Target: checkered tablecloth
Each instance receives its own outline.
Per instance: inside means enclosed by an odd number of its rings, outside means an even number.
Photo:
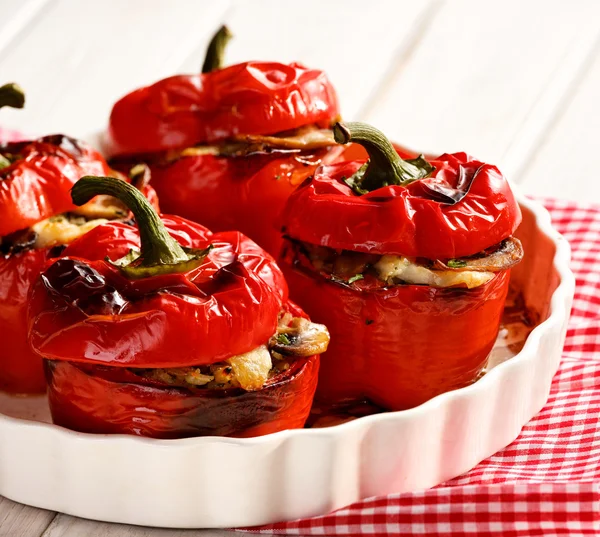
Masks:
[[[570,242],[572,249],[572,267],[577,279],[574,303],[561,365],[554,379],[548,403],[542,411],[524,427],[517,440],[467,473],[432,489],[410,494],[399,494],[367,499],[327,515],[308,519],[280,523],[255,530],[264,533],[312,535],[374,536],[403,535],[502,537],[600,535],[600,207],[548,199],[540,200],[550,212],[555,226]]]
[[[554,380],[547,405],[523,430],[516,441],[469,472],[433,489],[410,494],[400,494],[367,499],[327,515],[310,519],[285,522],[253,530],[267,534],[369,536],[404,535],[501,537],[600,535],[600,207],[556,200],[541,200],[550,212],[555,226],[572,245],[572,267],[577,279],[576,293],[561,365]],[[0,140],[13,138],[18,134],[0,130]]]

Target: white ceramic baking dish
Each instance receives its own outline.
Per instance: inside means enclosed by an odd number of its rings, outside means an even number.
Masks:
[[[569,244],[551,227],[549,215],[541,205],[519,196],[525,219],[517,233],[525,247],[525,259],[513,272],[513,283],[522,289],[527,303],[545,319],[530,335],[520,354],[492,368],[484,377],[471,386],[439,396],[417,408],[406,411],[373,415],[330,428],[293,430],[253,439],[233,439],[210,437],[179,440],[152,440],[129,436],[108,436],[76,433],[50,424],[45,399],[0,397],[0,494],[22,503],[92,519],[142,525],[184,528],[249,526],[326,513],[365,497],[427,488],[459,475],[516,439],[523,425],[544,406],[560,359],[574,288],[574,278],[569,269]]]

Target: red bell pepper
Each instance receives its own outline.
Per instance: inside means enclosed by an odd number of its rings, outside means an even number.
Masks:
[[[384,135],[366,124],[335,125],[334,132],[338,143],[360,142],[371,156],[368,162],[358,161],[322,167],[291,196],[286,207],[284,231],[288,237],[280,261],[293,297],[314,319],[327,325],[333,338],[321,369],[317,398],[326,405],[366,399],[384,408],[398,410],[413,407],[441,393],[473,382],[482,372],[497,335],[509,281],[509,268],[523,256],[519,241],[511,237],[522,217],[509,185],[496,167],[475,160],[463,153],[447,154],[429,162],[422,157],[406,161],[399,158]]]
[[[3,336],[3,343],[0,349],[0,390],[16,393],[40,393],[45,391],[45,381],[41,359],[31,351],[27,341],[26,316],[28,291],[49,258],[57,254],[62,242],[46,246],[36,246],[36,232],[30,227],[50,218],[76,209],[71,200],[69,190],[80,177],[87,174],[106,174],[111,171],[104,159],[94,150],[82,142],[63,135],[51,135],[36,140],[8,143],[0,146],[0,250],[0,332]],[[24,105],[24,98],[22,91],[14,85],[0,87],[0,107],[8,103]],[[156,196],[152,188],[146,187],[147,194],[156,202]]]
[[[209,49],[204,72],[200,74],[173,76],[128,94],[115,104],[110,117],[109,131],[115,155],[143,154],[190,147],[199,144],[218,142],[240,135],[265,135],[292,130],[308,125],[328,127],[339,113],[337,96],[331,84],[323,72],[294,63],[288,65],[275,62],[245,62],[225,68],[221,67],[224,42],[230,38],[226,28],[222,28],[214,37]]]
[[[198,436],[254,437],[303,426],[309,413],[316,385],[319,364],[317,356],[311,356],[302,363],[294,363],[288,371],[270,379],[260,391],[247,391],[240,389],[218,390],[193,390],[141,383],[138,376],[125,369],[111,370],[109,376],[101,366],[91,368],[71,362],[59,361],[48,362],[49,399],[54,423],[81,432],[112,434],[130,434],[158,438],[180,438]]]
[[[31,283],[38,277],[51,249],[30,249],[31,238],[25,237],[20,241],[10,241],[12,235],[40,221],[73,208],[68,192],[73,183],[84,173],[105,174],[108,170],[107,165],[99,155],[85,146],[78,145],[68,138],[56,136],[29,142],[8,143],[0,147],[0,247],[0,331],[3,335],[3,343],[0,349],[0,389],[11,392],[30,393],[44,392],[45,386],[41,360],[29,350],[26,335],[26,318],[27,296]],[[24,94],[17,85],[9,84],[0,88],[0,106],[24,107]]]
[[[52,248],[34,248],[34,237],[23,231],[43,220],[75,208],[70,199],[69,192],[72,185],[83,175],[91,173],[108,173],[107,164],[96,151],[72,139],[61,136],[48,136],[34,141],[10,143],[0,147],[0,153],[5,159],[10,156],[9,164],[0,171],[0,211],[3,215],[0,225],[1,248],[0,267],[0,332],[4,335],[0,353],[0,390],[19,393],[38,393],[46,390],[41,360],[29,348],[26,335],[26,320],[27,298],[30,287],[39,274],[46,261],[52,254]],[[23,240],[15,241],[10,240],[18,233],[23,234]]]
[[[289,194],[307,177],[313,173],[334,143],[330,128],[340,114],[336,92],[324,72],[295,63],[289,64],[253,61],[221,68],[223,49],[229,34],[222,28],[210,45],[203,74],[173,76],[128,94],[115,104],[111,114],[108,131],[117,167],[124,162],[127,167],[138,161],[148,162],[152,171],[152,183],[159,195],[164,210],[200,222],[214,231],[238,229],[275,255],[281,244],[277,218]]]
[[[329,341],[326,330],[303,319],[304,314],[288,300],[287,286],[274,260],[254,243],[238,232],[212,233],[202,226],[172,215],[160,219],[140,194],[126,183],[109,178],[83,178],[72,189],[73,200],[81,204],[99,193],[119,197],[133,211],[140,232],[125,224],[109,223],[96,228],[70,245],[59,260],[47,268],[31,293],[30,318],[30,339],[33,349],[47,360],[50,407],[55,423],[79,431],[103,433],[125,433],[164,438],[204,435],[254,436],[305,424],[317,383],[318,357]],[[107,257],[125,256],[112,263]]]

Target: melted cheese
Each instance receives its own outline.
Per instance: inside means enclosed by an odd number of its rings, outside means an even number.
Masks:
[[[477,287],[486,283],[494,277],[494,273],[490,272],[472,271],[453,271],[431,270],[425,267],[416,264],[405,257],[388,255],[384,255],[374,266],[378,272],[381,279],[385,281],[397,279],[410,284],[417,284],[428,285],[434,287],[451,287],[458,286],[470,288]]]
[[[269,373],[272,367],[271,355],[266,346],[261,346],[247,353],[230,358],[225,361],[231,365],[236,380],[242,388],[248,391],[257,390],[263,387],[269,376]]]
[[[46,248],[58,245],[65,245],[72,242],[92,229],[107,222],[108,219],[100,218],[88,221],[81,220],[81,222],[70,219],[64,215],[59,215],[40,222],[32,226],[32,230],[37,234],[35,248]]]
[[[271,355],[267,346],[261,346],[247,353],[229,358],[228,360],[210,365],[210,375],[205,365],[203,374],[201,367],[189,367],[162,369],[152,369],[140,370],[142,376],[174,386],[207,386],[207,388],[225,388],[240,387],[248,391],[261,389],[268,379],[272,368]]]

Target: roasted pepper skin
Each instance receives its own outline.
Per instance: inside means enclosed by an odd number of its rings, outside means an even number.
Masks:
[[[214,245],[201,265],[188,272],[129,280],[103,258],[107,256],[114,259],[140,246],[137,229],[122,223],[110,223],[96,228],[70,245],[62,258],[46,270],[32,292],[30,311],[30,339],[35,350],[46,358],[50,406],[55,423],[83,432],[132,434],[160,438],[176,438],[207,435],[256,436],[303,425],[308,416],[317,382],[319,357],[296,358],[289,369],[272,377],[262,389],[247,392],[241,389],[216,390],[175,387],[136,375],[130,368],[184,367],[217,362],[264,345],[275,332],[280,311],[287,307],[296,317],[306,315],[287,299],[287,284],[273,259],[249,239],[237,232],[212,233],[200,225],[176,216],[163,216],[162,220],[170,234],[184,247],[202,249]]]
[[[60,213],[74,209],[69,193],[70,188],[83,174],[105,174],[109,172],[108,166],[99,153],[83,143],[62,135],[53,135],[30,141],[8,143],[0,146],[0,154],[18,155],[10,166],[0,170],[0,237],[27,228],[40,221]],[[51,248],[29,250],[0,256],[0,331],[2,338],[0,349],[0,390],[12,393],[41,393],[45,391],[45,382],[41,358],[30,350],[27,340],[27,299],[30,288],[39,275],[51,253]]]
[[[294,245],[297,241],[331,248],[379,255],[390,254],[443,260],[476,254],[512,235],[521,220],[519,207],[505,179],[495,167],[477,161],[462,152],[432,160],[435,171],[431,176],[405,185],[383,186],[362,195],[355,194],[345,181],[361,168],[365,161],[348,162],[322,167],[292,194],[284,212],[284,232],[295,242],[287,241],[279,260],[289,285],[291,296],[317,322],[328,325],[332,343],[324,356],[316,398],[325,405],[336,405],[365,398],[388,410],[401,410],[414,407],[439,394],[474,382],[481,373],[496,338],[509,282],[509,271],[501,271],[485,284],[475,288],[436,288],[418,285],[370,285],[367,280],[353,282],[333,281],[299,259]],[[454,189],[465,174],[474,177],[465,196],[456,203],[446,203],[432,196],[428,183]]]
[[[509,283],[508,270],[498,274],[489,282],[474,289],[449,288],[442,289],[413,285],[399,285],[385,289],[359,289],[332,282],[295,264],[290,250],[284,249],[281,265],[294,298],[313,320],[326,325],[332,335],[330,346],[323,358],[316,398],[324,405],[334,405],[365,399],[385,409],[398,410],[412,408],[440,394],[469,384],[476,380],[484,367],[497,335]]]
[[[269,380],[263,388],[257,391],[247,392],[241,389],[215,390],[191,390],[155,384],[144,384],[143,379],[124,369],[108,371],[100,366],[91,366],[61,361],[47,361],[47,370],[49,401],[54,423],[81,432],[108,434],[129,434],[157,438],[178,438],[204,436],[254,437],[303,426],[309,414],[317,382],[319,363],[318,355],[297,360],[290,369]]]
[[[281,231],[281,212],[292,192],[322,164],[366,158],[363,148],[356,143],[349,146],[336,146],[326,149],[298,152],[277,152],[239,157],[221,157],[210,155],[182,157],[170,164],[151,164],[152,184],[160,194],[161,206],[167,213],[175,213],[203,224],[214,231],[236,229],[253,239],[272,255],[277,256],[282,246]],[[411,157],[415,156],[397,145],[399,155]]]
[[[127,155],[160,152],[171,149],[180,149],[203,143],[214,143],[240,135],[256,134],[265,135],[291,130],[307,125],[328,127],[339,113],[338,96],[323,71],[308,68],[298,63],[285,64],[273,62],[245,62],[207,73],[173,76],[128,94],[114,105],[109,122],[111,151],[113,155]]]
[[[336,90],[322,71],[294,63],[288,65],[274,62],[247,62],[201,74],[173,76],[128,94],[114,105],[108,128],[110,150],[115,157],[113,165],[124,172],[139,161],[145,161],[151,168],[152,184],[159,194],[164,212],[183,216],[207,226],[214,231],[239,230],[266,249],[272,255],[277,256],[281,248],[280,227],[280,214],[290,194],[322,164],[367,157],[362,147],[356,144],[345,147],[333,145],[323,149],[262,152],[245,156],[189,155],[172,160],[168,158],[169,151],[176,151],[200,144],[219,143],[236,136],[251,135],[270,135],[311,125],[328,128],[340,114]],[[401,155],[408,154],[399,148]]]
[[[206,156],[184,157],[169,165],[151,165],[153,186],[161,193],[161,205],[164,209],[202,223],[217,232],[235,228],[253,239],[272,255],[277,255],[281,247],[281,239],[279,215],[290,194],[321,164],[327,150],[317,150],[298,154],[280,153],[242,157],[226,157]]]
[[[32,141],[12,142],[0,146],[0,153],[19,156],[10,165],[0,171],[0,206],[3,216],[0,222],[0,236],[5,236],[13,232],[27,228],[36,223],[55,215],[75,209],[68,191],[83,174],[107,175],[110,171],[106,162],[100,154],[85,143],[63,135],[50,135]]]
[[[352,176],[365,161],[348,162],[320,168],[311,181],[296,190],[285,210],[284,233],[295,239],[336,249],[343,249],[376,254],[394,254],[431,259],[447,259],[474,255],[512,235],[521,220],[520,210],[508,183],[496,167],[476,160],[464,153],[444,154],[430,163],[437,168],[433,176],[411,183],[407,186],[390,185],[357,197],[342,179]],[[426,189],[425,185],[442,183],[455,186],[462,170],[478,174],[467,195],[458,203],[451,205],[433,199]]]
[[[39,276],[48,258],[49,249],[38,249],[20,253],[4,258],[0,258],[0,332],[2,336],[2,345],[0,349],[0,390],[12,393],[28,394],[43,393],[46,387],[41,358],[32,352],[27,341],[27,319],[28,293],[33,283]]]
[[[238,229],[275,256],[281,247],[277,218],[289,194],[320,165],[327,149],[264,152],[245,156],[220,156],[210,155],[182,156],[173,162],[164,158],[170,150],[180,150],[200,144],[217,144],[242,135],[270,135],[312,125],[327,129],[340,114],[336,92],[324,73],[297,63],[287,64],[272,62],[247,62],[201,74],[173,76],[128,94],[114,105],[108,128],[111,152],[116,156],[115,167],[125,161],[127,167],[140,160],[150,164],[153,184],[161,199],[161,206],[166,213],[178,214],[201,223],[214,231]]]
[[[35,351],[46,358],[127,367],[161,368],[170,367],[184,367],[221,361],[231,356],[245,353],[265,343],[276,330],[278,316],[288,291],[283,278],[273,259],[265,256],[261,249],[251,241],[237,232],[210,233],[206,229],[178,217],[164,217],[167,228],[182,244],[201,249],[214,245],[202,266],[188,273],[169,274],[131,281],[107,261],[101,247],[107,243],[114,253],[119,249],[108,241],[86,247],[104,232],[114,236],[127,224],[111,223],[99,227],[97,233],[83,235],[73,247],[95,251],[98,261],[63,256],[48,268],[33,288],[30,301],[34,319],[29,339]],[[62,315],[56,315],[56,309],[61,309]]]

